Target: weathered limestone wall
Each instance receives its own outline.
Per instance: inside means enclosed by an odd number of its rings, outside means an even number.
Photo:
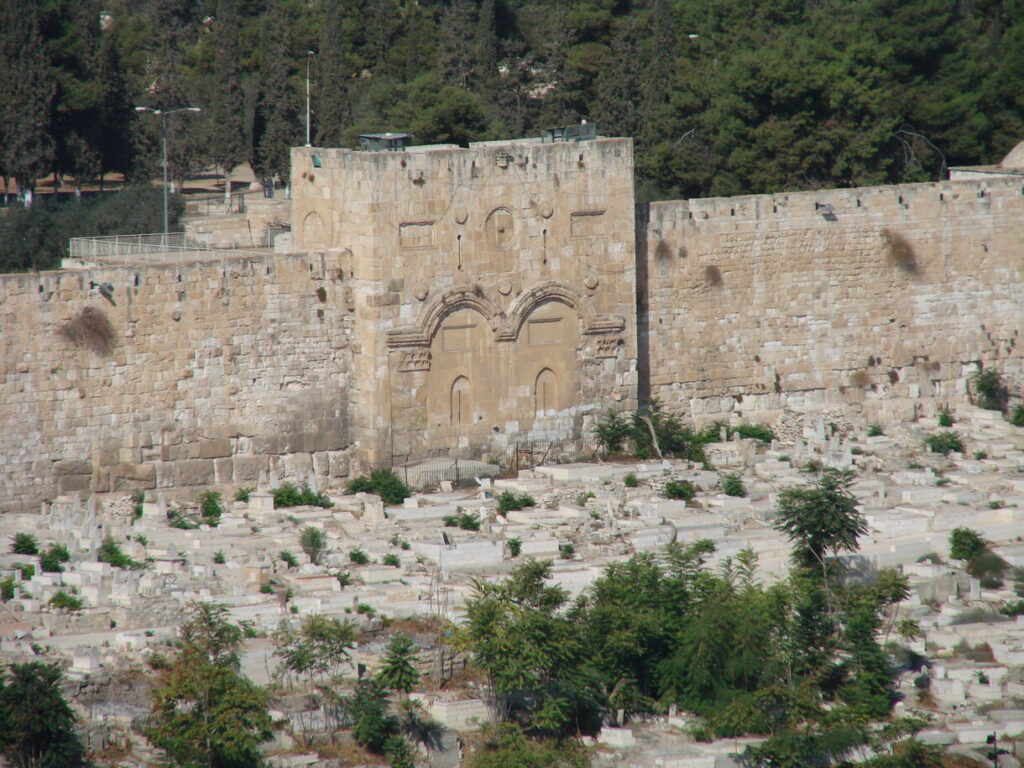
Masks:
[[[238,258],[218,262],[21,274],[0,276],[0,511],[37,510],[39,501],[65,492],[171,488],[185,486],[254,485],[271,471],[298,478],[346,474],[348,465],[347,392],[352,318],[342,299],[345,286],[331,257],[316,254]],[[90,288],[90,281],[113,283],[115,307]]]
[[[995,367],[1021,384],[1024,316],[1024,187],[1020,179],[984,180],[657,203],[650,206],[646,235],[639,244],[638,262],[647,273],[640,299],[641,375],[649,374],[649,392],[674,411],[700,418],[724,418],[736,410],[747,417],[784,408],[808,408],[840,403],[862,407],[870,415],[907,415],[962,394],[976,363]]]
[[[358,152],[339,149],[297,148],[292,151],[293,236],[296,249],[333,249],[347,266],[358,346],[353,352],[353,433],[361,457],[373,465],[418,458],[437,452],[500,456],[514,441],[566,439],[589,432],[589,421],[608,406],[632,407],[636,402],[635,254],[632,141],[625,138],[543,144],[538,140],[475,143],[467,149],[448,146],[414,147],[402,152]]]

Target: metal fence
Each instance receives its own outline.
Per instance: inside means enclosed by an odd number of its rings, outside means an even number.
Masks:
[[[552,440],[519,441],[508,449],[505,459],[506,466],[516,472],[523,469],[529,469],[546,464],[585,462],[595,461],[600,447],[594,440],[586,438],[568,438],[570,439]]]
[[[214,261],[234,256],[255,255],[266,255],[263,251],[215,248],[188,239],[185,232],[174,232],[75,238],[69,240],[69,259],[87,262],[94,262],[171,263],[189,261]]]
[[[450,482],[455,486],[469,485],[489,466],[478,460],[473,460],[445,457],[434,457],[392,466],[394,470],[406,484],[419,488],[438,488],[443,480]],[[493,469],[484,474],[494,474]]]
[[[166,251],[171,250],[180,250],[186,248],[186,232],[181,232],[161,233],[133,234],[90,237],[71,238],[69,242],[69,258],[85,260],[152,253],[156,250]]]

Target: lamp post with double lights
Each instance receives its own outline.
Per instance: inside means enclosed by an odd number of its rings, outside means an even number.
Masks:
[[[162,247],[166,247],[166,238],[169,233],[168,206],[168,166],[167,143],[167,127],[166,120],[167,116],[182,112],[201,112],[201,108],[195,107],[182,107],[168,110],[139,106],[135,106],[135,112],[149,112],[161,118],[162,142],[163,182],[163,240]]]

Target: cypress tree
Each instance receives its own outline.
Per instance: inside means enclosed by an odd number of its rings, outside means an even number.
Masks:
[[[219,0],[214,30],[216,78],[211,107],[210,153],[215,163],[223,169],[225,181],[225,202],[230,199],[230,174],[233,169],[248,158],[249,150],[245,140],[243,98],[241,76],[238,11],[235,0]]]
[[[49,131],[51,106],[55,91],[41,32],[40,13],[36,3],[24,3],[17,0],[0,0],[0,61],[4,62],[0,77],[0,164],[6,173],[17,181],[21,198],[29,205],[37,178],[50,168],[54,153],[54,143]]]
[[[348,70],[345,59],[345,42],[343,26],[343,9],[341,0],[330,0],[322,34],[318,61],[319,81],[317,85],[316,120],[316,143],[321,146],[340,146],[343,129],[351,122],[351,107],[348,94]]]
[[[258,123],[259,134],[254,163],[257,173],[263,177],[278,176],[287,180],[290,172],[290,147],[300,144],[302,130],[299,101],[295,80],[296,69],[291,54],[290,35],[282,0],[276,0],[271,7],[266,28],[265,49],[268,53],[262,71],[262,82]]]

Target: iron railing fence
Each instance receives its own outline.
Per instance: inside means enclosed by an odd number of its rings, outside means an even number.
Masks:
[[[69,242],[69,259],[78,261],[93,262],[167,263],[218,260],[234,256],[265,255],[263,251],[235,249],[216,248],[188,239],[185,232],[176,232],[72,238]]]

